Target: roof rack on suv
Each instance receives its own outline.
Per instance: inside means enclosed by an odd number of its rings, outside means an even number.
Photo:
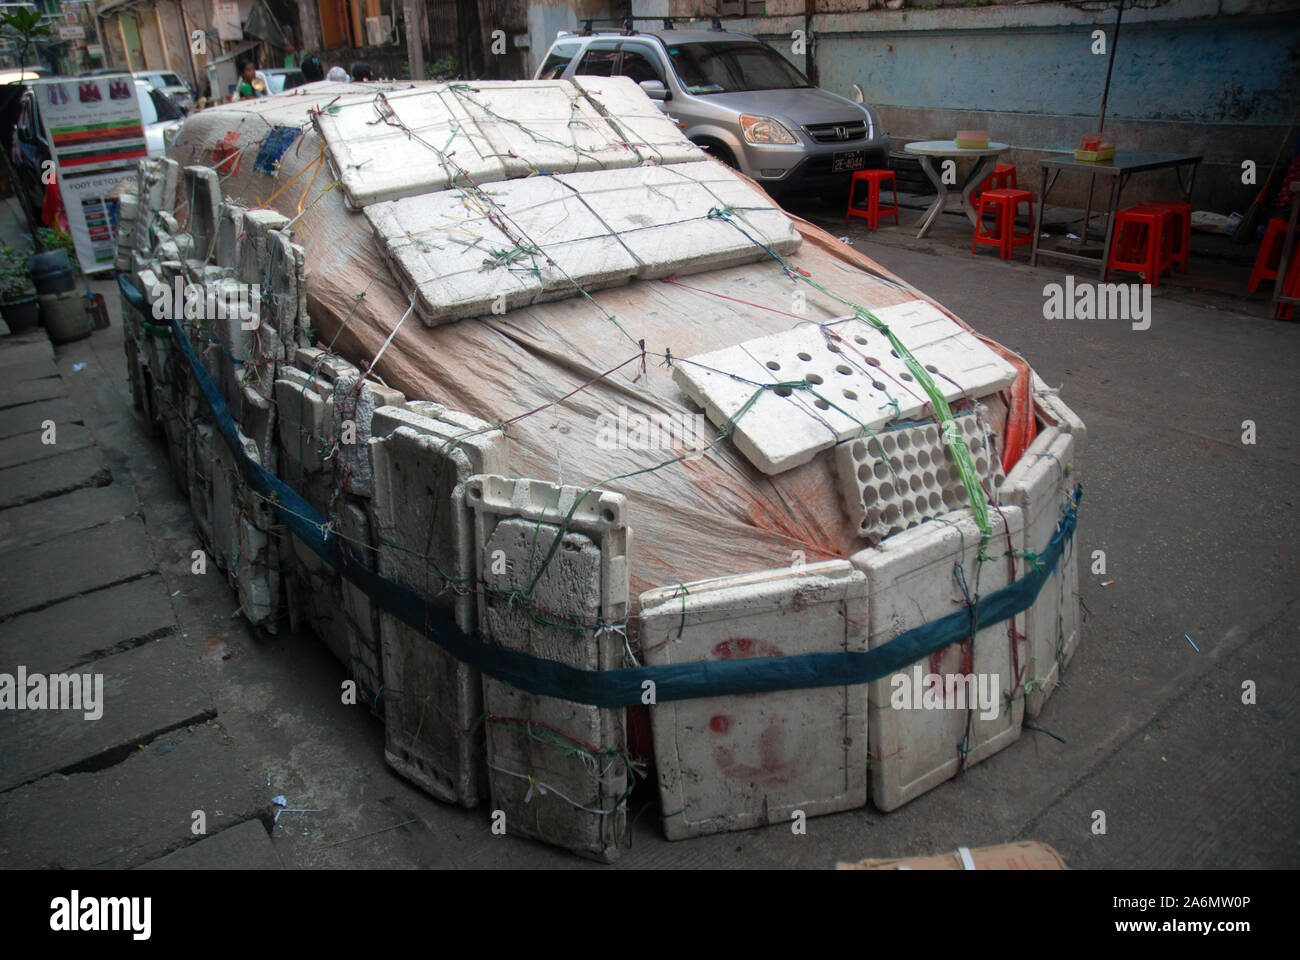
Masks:
[[[593,34],[593,24],[600,23],[610,23],[622,25],[624,35],[636,34],[635,21],[658,21],[662,23],[662,30],[669,31],[676,29],[676,20],[684,20],[691,21],[704,18],[657,16],[627,16],[625,17],[595,18],[583,18],[581,35],[586,36]],[[711,29],[721,31],[725,29],[722,25],[720,17],[710,15]]]

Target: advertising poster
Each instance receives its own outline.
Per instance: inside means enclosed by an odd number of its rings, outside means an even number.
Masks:
[[[32,82],[47,141],[51,146],[60,193],[79,262],[87,274],[111,269],[115,258],[117,213],[116,202],[105,198],[124,177],[134,176],[138,159],[148,156],[141,111],[133,80],[128,74]]]

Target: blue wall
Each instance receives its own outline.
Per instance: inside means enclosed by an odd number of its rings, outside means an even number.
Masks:
[[[899,32],[821,33],[817,50],[821,86],[847,92],[854,82],[861,84],[871,102],[898,107],[1086,116],[1098,113],[1108,57],[1091,53],[1091,26],[1053,28]],[[1198,121],[1221,123],[1288,123],[1300,85],[1300,15],[1286,18],[1233,18],[1165,24],[1123,24],[1119,35],[1107,115],[1116,119]]]

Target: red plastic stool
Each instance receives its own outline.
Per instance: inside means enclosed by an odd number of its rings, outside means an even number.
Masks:
[[[990,189],[982,192],[977,205],[977,218],[971,251],[975,253],[978,244],[998,246],[1002,259],[1012,259],[1015,247],[1032,242],[1033,200],[1031,191],[1016,189]],[[1028,203],[1031,231],[1023,233],[1014,232],[1014,222],[1020,203]],[[996,214],[994,229],[990,232],[982,231],[985,212],[990,206]]]
[[[1172,233],[1172,240],[1170,254],[1173,264],[1177,264],[1180,272],[1187,274],[1190,260],[1191,205],[1187,203],[1149,201],[1137,205],[1135,209],[1158,209],[1167,211],[1170,215],[1171,222],[1168,226]]]
[[[900,224],[895,172],[891,170],[876,169],[855,171],[850,184],[850,196],[845,218],[846,226],[851,216],[866,217],[870,229],[877,229],[882,215],[894,217],[896,224]],[[886,180],[890,181],[893,187],[894,203],[892,207],[880,208],[880,197],[882,183]],[[856,185],[859,181],[865,181],[868,186],[867,205],[865,209],[853,204]]]
[[[1172,267],[1172,255],[1167,233],[1171,215],[1166,209],[1131,207],[1117,211],[1111,248],[1107,261],[1106,272],[1107,280],[1112,269],[1142,273],[1153,288],[1158,286],[1160,272]]]
[[[1292,258],[1283,283],[1281,294],[1287,297],[1300,297],[1300,252],[1296,253]],[[1274,318],[1281,320],[1291,320],[1294,312],[1294,305],[1285,303],[1278,303]]]
[[[996,164],[992,172],[972,194],[972,203],[977,204],[984,189],[1014,189],[1018,188],[1016,168],[1013,164]]]
[[[1288,222],[1282,218],[1273,218],[1268,223],[1265,235],[1251,273],[1247,288],[1248,293],[1255,293],[1262,281],[1275,280],[1279,269],[1284,237]]]

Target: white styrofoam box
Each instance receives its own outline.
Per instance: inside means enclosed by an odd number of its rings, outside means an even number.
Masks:
[[[579,500],[583,488],[529,479],[510,479],[495,474],[473,477],[467,486],[466,502],[476,513],[476,545],[483,542],[493,516],[516,516],[537,522],[554,524],[586,534],[600,545],[602,553],[601,583],[602,587],[601,610],[606,622],[621,621],[627,614],[628,596],[627,589],[631,531],[624,518],[626,499],[622,494],[592,489]]]
[[[802,323],[787,332],[765,336],[693,358],[674,366],[674,380],[718,427],[742,409],[760,385],[809,381],[811,390],[788,387],[768,388],[737,422],[733,437],[738,449],[763,473],[776,474],[802,464],[839,441],[874,432],[889,423],[920,418],[929,406],[928,397],[882,331],[856,316],[823,324]],[[1016,370],[966,330],[928,304],[914,301],[873,311],[930,374],[936,386],[950,404],[964,398],[977,399],[1007,387],[1015,379]]]
[[[1086,445],[1086,427],[1082,420],[1060,399],[1059,391],[1048,386],[1035,371],[1033,378],[1033,392],[1035,401],[1051,419],[1053,423],[1075,438],[1075,457],[1082,459]]]
[[[464,481],[478,472],[503,468],[505,442],[501,432],[477,434],[472,442],[458,443],[449,438],[461,429],[392,405],[378,408],[370,426],[376,437],[371,441],[374,476],[372,512],[380,573],[450,612],[460,629],[473,633],[476,625],[473,587],[473,525],[462,495]],[[482,731],[470,732],[481,711],[482,694],[479,673],[390,614],[379,613],[386,697],[385,756],[388,764],[438,798],[472,807],[478,800]]]
[[[270,472],[276,473],[278,464],[278,449],[276,441],[276,404],[249,386],[245,386],[241,392],[241,406],[239,412],[240,429],[253,441],[257,450],[259,463]]]
[[[206,262],[212,254],[212,245],[217,236],[219,224],[219,211],[222,201],[219,178],[215,169],[201,165],[190,165],[183,168],[183,200],[188,206],[189,215],[188,228],[193,241],[194,256],[199,260]]]
[[[554,177],[536,177],[488,186],[493,205],[455,192],[429,194],[367,207],[365,213],[402,284],[417,291],[416,311],[427,325],[490,314],[499,297],[506,309],[576,294],[575,282],[592,289],[630,280],[639,268],[631,254],[621,246],[579,196]],[[487,215],[507,224],[507,234]]]
[[[1034,604],[1021,616],[1028,645],[1028,667],[1024,684],[1026,716],[1036,718],[1059,682],[1079,643],[1081,622],[1078,592],[1078,564],[1076,544],[1067,544],[1054,573],[1045,582]],[[1056,532],[1078,477],[1077,437],[1055,426],[1041,432],[1010,471],[1001,489],[1001,502],[1020,507],[1025,517],[1025,550],[1041,555]]]
[[[577,89],[586,95],[616,131],[616,135],[635,150],[644,164],[682,163],[707,159],[705,152],[686,137],[676,123],[628,77],[578,76],[572,81]]]
[[[238,533],[236,525],[238,478],[235,474],[235,466],[225,442],[220,436],[215,436],[212,445],[215,456],[212,462],[211,478],[212,488],[212,559],[218,568],[228,573],[228,577],[233,583],[232,558],[238,558]]]
[[[868,437],[844,441],[835,446],[837,479],[852,523],[857,527],[859,536],[875,542],[939,515],[966,506],[970,501],[950,448],[936,422],[903,425]],[[954,417],[984,491],[994,496],[1003,479],[998,438],[992,435],[973,412]]]
[[[317,473],[324,467],[322,448],[326,448],[333,443],[333,423],[332,408],[329,398],[330,384],[322,380],[312,381],[310,375],[294,368],[281,366],[275,385],[275,390],[279,443],[284,462],[295,467],[292,477],[288,471],[283,478],[292,483],[297,480],[297,473]]]
[[[257,209],[244,212],[242,220],[243,228],[242,241],[238,243],[239,260],[236,266],[239,279],[246,284],[256,284],[266,288],[269,278],[268,264],[270,234],[274,231],[284,231],[290,219],[274,210]]]
[[[214,428],[209,424],[195,423],[191,436],[193,454],[190,459],[191,467],[191,481],[189,488],[192,515],[205,547],[210,553],[213,548],[213,490],[212,483]]]
[[[266,318],[279,342],[277,359],[286,359],[289,351],[297,349],[297,327],[301,276],[302,248],[292,242],[286,232],[270,231],[267,238],[269,288],[261,290],[261,299],[266,303]]]
[[[371,436],[371,423],[375,408],[388,405],[400,405],[404,400],[404,394],[379,384],[346,375],[335,382],[333,394],[334,437],[339,438],[338,463],[339,484],[345,492],[367,497],[371,495],[373,487],[373,476],[369,443]],[[352,429],[344,428],[350,422]]]
[[[299,347],[294,353],[294,361],[297,368],[318,378],[323,378],[325,382],[331,385],[341,378],[359,376],[359,369],[339,356],[316,347]]]
[[[812,816],[865,806],[867,799],[868,730],[866,716],[866,684],[662,702],[650,707],[664,831],[669,840],[790,821],[795,809]],[[845,560],[833,561],[657,589],[641,594],[641,643],[647,666],[832,652],[861,652],[867,649],[867,578]]]
[[[1016,694],[1018,668],[1023,674],[1028,654],[1023,640],[1011,643],[1008,620],[979,629],[972,643],[955,643],[917,664],[868,685],[868,721],[871,746],[871,794],[874,805],[888,812],[956,775],[962,766],[958,750],[967,736],[965,766],[972,766],[1018,739],[1023,717],[1024,699]],[[990,594],[1024,575],[1023,546],[1023,516],[1019,508],[1009,506],[988,512],[993,531],[985,553],[993,559],[979,562],[981,535],[970,509],[954,512],[884,540],[853,555],[852,564],[867,574],[869,593],[870,647],[877,648],[908,630],[963,610],[965,599],[954,570],[959,566],[971,598]],[[910,692],[930,674],[942,676],[945,689],[938,710],[917,705]],[[952,702],[946,700],[949,676],[972,676],[974,685],[954,685]],[[972,700],[995,692],[989,718]]]
[[[239,204],[223,202],[218,208],[216,250],[213,260],[220,268],[237,269],[240,262],[240,247],[243,241],[243,218],[247,208]]]
[[[336,571],[322,560],[295,536],[291,535],[286,574],[286,591],[293,609],[312,629],[341,664],[351,672],[351,630],[343,611],[341,580]]]
[[[627,615],[629,536],[623,495],[551,484],[540,481],[479,474],[465,482],[465,501],[473,511],[480,635],[498,645],[587,670],[608,670],[624,665],[624,638],[617,628]],[[488,776],[493,809],[505,811],[507,832],[562,846],[582,855],[608,862],[616,858],[625,835],[628,776],[624,712],[534,695],[487,676],[483,677],[484,709],[492,716],[486,725]],[[530,733],[539,728],[562,738],[559,744],[539,744]],[[515,602],[512,593],[532,587],[529,602]],[[580,755],[572,747],[585,744]]]
[[[349,628],[349,667],[360,688],[375,699],[376,708],[383,704],[383,698],[375,698],[384,685],[384,676],[377,609],[362,590],[344,579],[342,583],[342,606]],[[343,502],[339,511],[342,546],[364,568],[374,570],[377,564],[377,552],[374,547],[371,522],[366,507],[359,502]]]

